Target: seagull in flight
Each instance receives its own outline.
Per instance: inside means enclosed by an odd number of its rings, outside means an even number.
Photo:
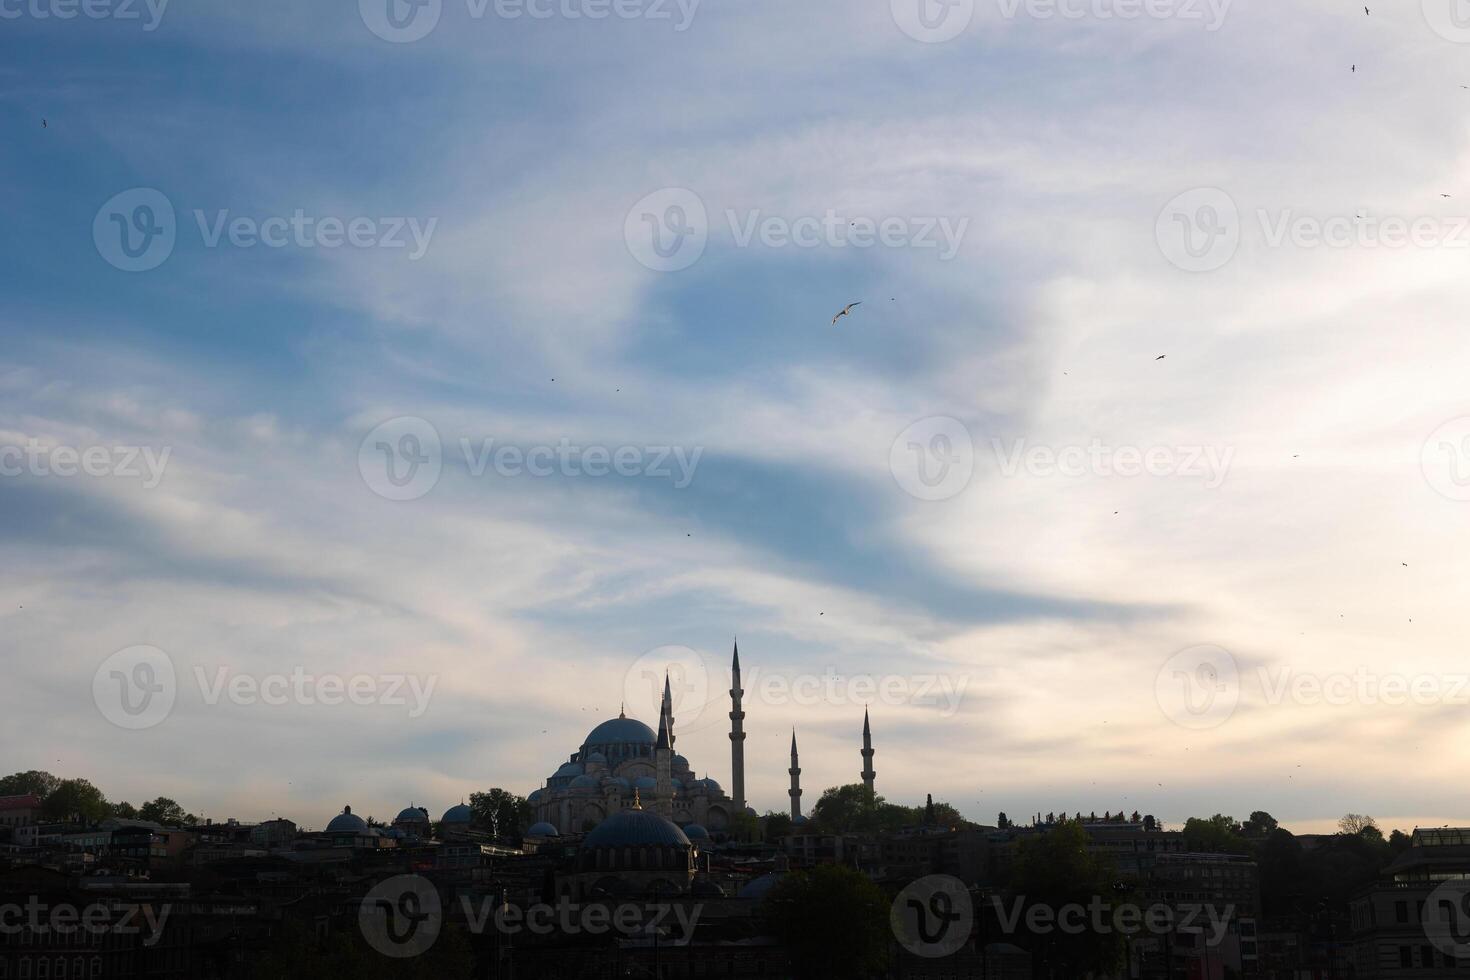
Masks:
[[[848,315],[853,308],[858,305],[861,305],[861,301],[856,301],[851,303],[850,303],[834,316],[831,322],[833,326],[836,325],[837,321],[841,318]]]
[[[1167,355],[1160,355],[1155,358],[1156,362],[1157,361],[1165,359]]]

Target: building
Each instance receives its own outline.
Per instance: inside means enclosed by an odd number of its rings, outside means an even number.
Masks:
[[[1350,913],[1355,971],[1359,980],[1370,980],[1413,977],[1431,980],[1470,975],[1470,956],[1456,956],[1456,952],[1470,952],[1462,937],[1457,944],[1453,939],[1467,935],[1463,896],[1470,892],[1470,881],[1461,889],[1453,883],[1470,878],[1470,828],[1415,829],[1409,847],[1386,867],[1381,878],[1358,895],[1351,904]],[[1438,936],[1432,918],[1447,912],[1461,916],[1446,936]],[[1433,894],[1449,881],[1450,891]],[[1441,900],[1447,895],[1451,901],[1448,911]]]
[[[41,817],[41,800],[33,794],[18,795],[0,797],[0,827],[17,827],[37,823]]]

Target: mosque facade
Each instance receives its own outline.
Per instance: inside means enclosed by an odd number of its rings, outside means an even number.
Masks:
[[[533,833],[542,837],[591,831],[614,815],[634,808],[636,797],[644,810],[662,817],[696,839],[728,832],[737,813],[757,814],[745,801],[743,694],[738,644],[732,654],[730,699],[731,793],[710,777],[700,778],[687,759],[675,750],[674,714],[667,676],[656,729],[623,713],[592,728],[579,748],[527,797],[536,817]],[[796,822],[806,822],[800,811],[799,769],[793,732],[791,813]],[[863,783],[873,789],[871,736],[865,712],[863,739]]]

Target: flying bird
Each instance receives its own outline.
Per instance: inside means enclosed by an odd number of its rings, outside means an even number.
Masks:
[[[44,117],[43,119],[43,128],[48,128],[48,124],[46,119]]]
[[[1451,195],[1446,193],[1441,193],[1440,196],[1447,199],[1451,197]]]
[[[833,326],[836,325],[837,321],[844,316],[847,316],[854,307],[861,304],[861,301],[857,301],[850,303],[834,316],[831,322]]]
[[[1160,355],[1155,358],[1156,362],[1157,361],[1165,359],[1167,355]]]

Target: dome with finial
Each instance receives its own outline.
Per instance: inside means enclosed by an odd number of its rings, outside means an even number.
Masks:
[[[690,846],[690,840],[677,825],[652,810],[643,809],[636,789],[632,806],[617,811],[598,824],[585,838],[582,845],[583,850],[631,847],[671,845]]]
[[[360,817],[352,813],[350,806],[344,806],[343,812],[333,818],[326,827],[326,832],[358,832],[367,830],[366,822]]]
[[[559,835],[556,827],[549,822],[541,821],[530,826],[526,832],[526,836],[531,837],[554,837]]]
[[[447,824],[468,824],[474,821],[474,810],[463,801],[459,804],[451,807],[442,815],[441,822]]]

